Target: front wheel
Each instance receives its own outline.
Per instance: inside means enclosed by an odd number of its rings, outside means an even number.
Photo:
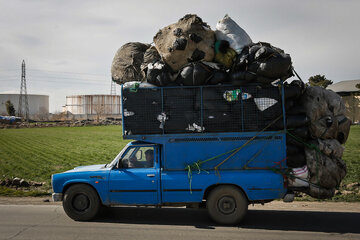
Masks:
[[[242,191],[237,188],[233,186],[219,186],[210,192],[209,196],[207,200],[207,206],[208,212],[211,218],[217,223],[227,225],[231,225],[239,223],[245,216],[247,212],[248,208],[248,201]]]
[[[84,184],[77,184],[70,187],[65,193],[63,201],[63,207],[67,215],[74,220],[79,221],[85,221],[93,219],[98,213],[101,205],[97,192],[93,188],[88,185]]]

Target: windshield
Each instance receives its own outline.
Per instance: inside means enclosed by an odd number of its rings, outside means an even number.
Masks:
[[[123,154],[126,150],[127,148],[127,146],[125,146],[121,151],[114,159],[111,163],[105,165],[105,167],[111,167],[115,165],[117,161]]]

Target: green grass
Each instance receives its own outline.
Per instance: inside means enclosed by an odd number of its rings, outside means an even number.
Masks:
[[[62,127],[40,128],[4,129],[0,129],[0,178],[9,177],[17,177],[35,181],[50,182],[51,174],[60,172],[71,169],[77,166],[94,164],[107,163],[111,161],[127,143],[121,136],[122,130],[120,126],[90,126],[88,127]]]
[[[12,190],[4,187],[0,187],[0,195],[27,196],[32,196],[38,194],[42,194],[50,188],[50,180],[51,174],[60,172],[71,169],[77,166],[94,164],[107,163],[111,161],[128,142],[123,140],[121,135],[122,131],[121,126],[90,126],[86,127],[62,127],[40,128],[8,129],[0,129],[0,179],[15,177],[23,178],[27,180],[39,181],[48,183],[43,192],[38,193],[37,190],[22,193],[22,190]],[[347,184],[355,182],[360,182],[360,126],[352,126],[348,140],[345,146],[345,150],[343,158],[347,165],[347,169],[348,173],[342,183],[340,190]],[[360,201],[360,194],[350,194],[348,195],[336,195],[332,201]],[[309,197],[304,197],[300,200],[316,201]]]
[[[344,184],[346,184],[354,182],[360,182],[360,126],[352,126],[351,129],[349,137],[346,143],[345,144],[345,150],[343,155],[343,159],[346,163],[347,167],[347,174],[343,181]]]
[[[20,190],[13,189],[2,186],[0,186],[0,195],[2,196],[21,197],[37,197],[50,195],[47,191],[41,190],[32,190],[28,191]]]

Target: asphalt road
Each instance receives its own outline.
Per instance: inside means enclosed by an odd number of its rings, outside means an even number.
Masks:
[[[107,209],[97,220],[90,222],[76,222],[68,218],[59,204],[37,205],[17,205],[9,203],[0,206],[0,239],[63,239],[70,240],[75,239],[98,240],[113,239],[124,239],[128,240],[137,239],[143,240],[147,239],[166,240],[187,239],[205,240],[217,239],[245,239],[249,240],[254,239],[299,239],[303,240],[310,239],[360,239],[360,204],[346,206],[333,204],[328,207],[319,204],[314,206],[310,203],[293,205],[270,205],[270,207],[251,207],[245,220],[241,225],[230,227],[219,226],[210,221],[205,210],[178,208],[164,208],[160,209],[150,208],[120,207]]]

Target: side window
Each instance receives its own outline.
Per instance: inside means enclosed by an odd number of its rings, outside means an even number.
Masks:
[[[129,168],[152,168],[154,165],[154,147],[138,147],[134,152],[130,158],[129,161]]]
[[[119,165],[120,168],[150,168],[154,167],[154,147],[147,147],[143,146],[145,147],[134,147],[128,150],[126,154],[123,156]]]

